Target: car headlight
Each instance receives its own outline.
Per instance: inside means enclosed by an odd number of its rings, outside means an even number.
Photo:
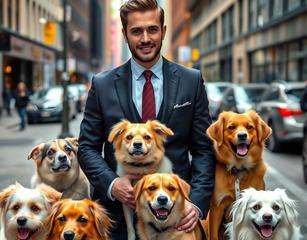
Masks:
[[[38,111],[38,107],[35,105],[30,103],[29,105],[28,103],[27,110],[30,111]]]

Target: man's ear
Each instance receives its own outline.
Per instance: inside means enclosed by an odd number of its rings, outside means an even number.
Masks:
[[[167,27],[165,24],[162,28],[162,40],[164,40],[167,28]]]

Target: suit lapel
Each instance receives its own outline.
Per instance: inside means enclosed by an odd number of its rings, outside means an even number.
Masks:
[[[176,74],[177,70],[176,65],[172,63],[163,58],[163,97],[162,112],[163,113],[158,115],[158,120],[159,120],[163,123],[167,124],[170,116],[173,110],[173,106],[175,105],[176,95],[177,97],[178,86],[180,79],[180,77]]]
[[[114,83],[119,102],[124,114],[125,118],[132,122],[138,122],[138,116],[137,116],[133,101],[132,100],[132,76],[130,64],[130,60],[125,64],[119,68],[116,74],[117,77],[114,79]]]

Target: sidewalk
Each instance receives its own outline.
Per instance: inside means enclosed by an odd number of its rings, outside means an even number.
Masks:
[[[20,120],[18,115],[15,109],[12,109],[11,113],[13,114],[10,116],[7,115],[6,112],[3,112],[2,116],[0,118],[0,136],[2,136],[8,129],[17,128],[19,127],[19,124]]]

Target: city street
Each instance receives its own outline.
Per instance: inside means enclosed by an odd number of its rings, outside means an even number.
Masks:
[[[21,132],[18,131],[18,119],[16,115],[11,118],[5,117],[1,119],[0,124],[0,174],[0,190],[17,181],[23,185],[29,187],[31,177],[34,171],[34,162],[27,160],[27,155],[36,144],[55,138],[61,133],[61,123],[55,123],[29,125],[25,131]],[[300,215],[299,223],[302,225],[302,231],[307,239],[307,187],[303,181],[301,162],[301,156],[298,148],[293,150],[294,146],[290,146],[288,151],[278,154],[273,154],[267,151],[265,153],[265,158],[269,166],[266,178],[267,189],[285,188],[290,197],[297,200],[298,208]],[[70,122],[70,131],[74,136],[78,136],[80,122],[83,114],[79,114],[76,119]]]

